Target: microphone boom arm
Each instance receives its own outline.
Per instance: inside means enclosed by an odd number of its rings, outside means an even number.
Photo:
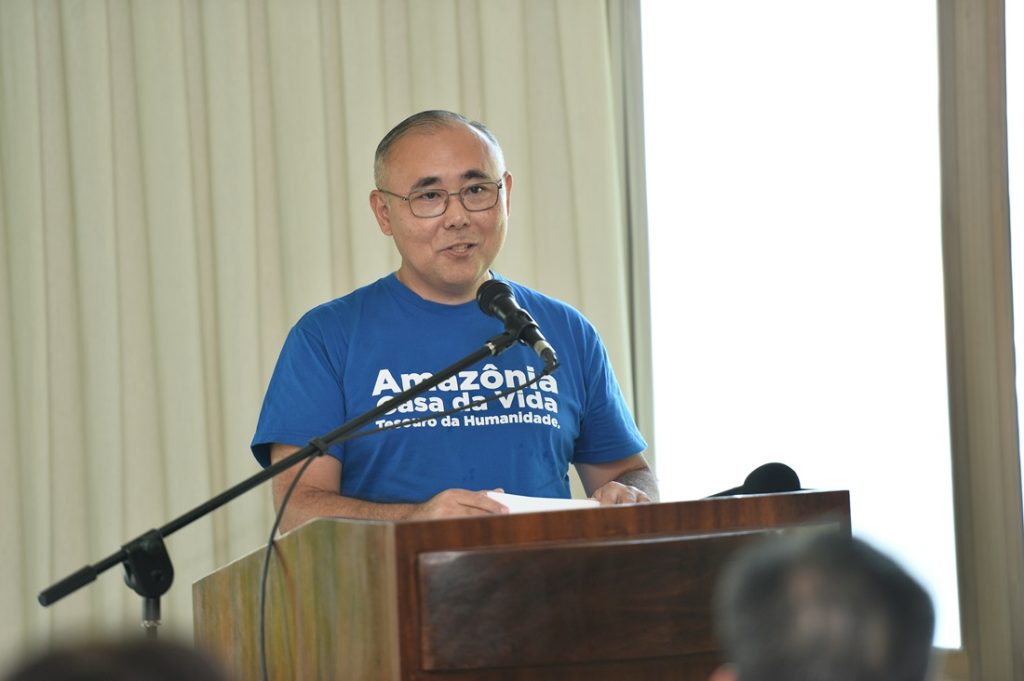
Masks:
[[[517,337],[506,331],[488,340],[477,350],[455,363],[363,414],[352,419],[326,435],[311,440],[309,444],[285,458],[267,467],[157,529],[148,531],[97,563],[85,566],[38,593],[38,603],[48,606],[95,580],[99,574],[119,563],[125,564],[125,582],[145,599],[143,626],[152,632],[159,621],[159,599],[170,587],[173,577],[173,568],[163,543],[163,538],[186,526],[283,471],[311,457],[325,454],[329,447],[349,439],[356,430],[489,356],[497,356],[517,342]]]

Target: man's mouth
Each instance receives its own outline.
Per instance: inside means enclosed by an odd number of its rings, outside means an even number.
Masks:
[[[475,247],[475,244],[467,243],[460,243],[451,246],[444,250],[459,254],[465,253]]]

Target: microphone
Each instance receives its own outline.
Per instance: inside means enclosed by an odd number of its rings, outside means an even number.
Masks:
[[[479,287],[476,296],[479,307],[486,314],[502,321],[505,327],[516,339],[532,348],[544,361],[549,371],[553,371],[559,364],[554,350],[541,333],[537,324],[529,314],[519,306],[509,285],[503,281],[491,278]]]
[[[756,494],[763,494],[798,491],[802,489],[799,478],[794,470],[787,465],[775,462],[761,465],[752,471],[746,478],[743,485],[711,495],[713,497]]]

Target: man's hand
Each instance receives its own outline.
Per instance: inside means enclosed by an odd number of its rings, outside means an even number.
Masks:
[[[659,498],[657,480],[641,453],[620,460],[601,464],[575,464],[585,490],[592,498],[604,505],[657,502]]]
[[[488,496],[486,491],[472,491],[461,489],[450,489],[439,493],[426,502],[415,506],[407,517],[408,520],[418,520],[498,514],[506,514],[510,511],[506,506]]]
[[[639,503],[649,503],[653,500],[644,491],[636,487],[613,480],[607,483],[598,489],[593,493],[592,498],[598,501],[603,505],[609,505]]]

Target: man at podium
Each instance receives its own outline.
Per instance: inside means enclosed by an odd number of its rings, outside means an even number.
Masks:
[[[484,125],[448,111],[426,111],[411,116],[392,129],[377,146],[370,205],[382,233],[392,238],[401,260],[397,271],[306,313],[289,333],[269,385],[251,448],[262,466],[277,461],[473,351],[503,330],[501,321],[483,314],[474,299],[483,282],[502,278],[489,268],[505,241],[513,183],[497,139]],[[486,493],[491,490],[536,497],[569,498],[569,465],[575,466],[588,495],[605,505],[657,500],[657,483],[642,454],[647,446],[626,406],[603,345],[592,325],[571,306],[505,279],[519,305],[531,315],[561,361],[558,370],[521,391],[488,402],[484,400],[540,376],[546,362],[522,343],[444,382],[374,422],[374,427],[392,429],[344,441],[313,461],[295,488],[281,527],[286,530],[318,515],[376,519],[423,519],[508,512],[506,507]],[[296,473],[296,466],[273,480],[276,506]],[[470,409],[443,417],[441,413],[466,404]]]

